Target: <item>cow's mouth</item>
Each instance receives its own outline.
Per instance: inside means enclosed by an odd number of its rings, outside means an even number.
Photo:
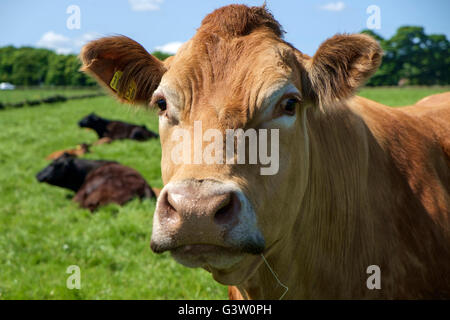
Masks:
[[[207,244],[192,244],[188,245],[184,245],[171,250],[170,251],[175,260],[188,267],[202,267],[209,271],[213,269],[222,270],[230,269],[231,268],[243,259],[244,255],[241,251],[236,249],[222,246]]]
[[[178,262],[188,267],[200,267],[210,272],[215,280],[224,285],[238,285],[250,277],[258,268],[262,261],[260,255],[249,254],[242,251],[214,245],[197,244],[184,246],[171,251],[173,258]]]
[[[47,182],[48,180],[48,176],[43,172],[39,172],[36,176],[37,181],[41,183],[43,182]]]
[[[193,268],[200,267],[210,271],[215,279],[223,284],[236,283],[242,279],[242,270],[246,268],[249,262],[257,259],[261,260],[260,255],[265,251],[265,241],[256,221],[256,215],[248,199],[239,187],[230,182],[224,182],[212,179],[189,179],[180,181],[168,183],[159,195],[153,223],[152,237],[150,245],[153,252],[158,253],[170,251],[174,259],[182,265]]]
[[[181,264],[188,267],[200,267],[211,273],[215,280],[225,285],[237,285],[249,277],[257,268],[261,260],[260,255],[250,254],[239,249],[217,245],[205,244],[195,244],[191,245],[186,245],[178,247],[170,251],[174,259]]]

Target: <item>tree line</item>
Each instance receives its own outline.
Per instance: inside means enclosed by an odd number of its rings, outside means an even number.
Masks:
[[[395,34],[389,39],[385,39],[371,30],[365,30],[361,32],[370,35],[376,39],[380,44],[384,52],[382,63],[379,69],[369,81],[366,85],[373,86],[389,86],[402,84],[413,85],[446,85],[450,84],[450,44],[445,35],[437,34],[426,35],[423,27],[415,26],[404,26],[399,28]]]
[[[88,86],[96,84],[89,77],[78,71],[80,67],[80,63],[76,55],[67,55],[57,54],[51,50],[38,48],[26,47],[16,48],[12,46],[9,46],[0,48],[0,82],[7,82],[21,86],[46,85],[81,86]]]
[[[22,86],[51,85],[60,86],[93,86],[97,84],[94,79],[79,71],[81,64],[77,55],[71,54],[65,55],[56,53],[47,49],[28,47],[23,47],[17,48],[13,46],[0,47],[0,82],[7,82],[15,85]],[[154,55],[163,60],[171,55],[160,52],[153,52]]]
[[[361,32],[373,36],[380,44],[384,51],[383,62],[379,69],[366,85],[372,86],[389,86],[402,84],[417,85],[450,85],[450,44],[445,35],[436,34],[426,35],[423,27],[415,26],[402,26],[390,39],[385,39],[371,30],[365,30]],[[79,86],[94,86],[96,81],[79,71],[80,62],[77,56],[72,54],[67,55],[57,54],[52,50],[28,47],[16,48],[12,46],[0,48],[0,82],[7,82],[21,86],[44,85]],[[152,52],[156,57],[163,60],[171,55],[160,52]]]

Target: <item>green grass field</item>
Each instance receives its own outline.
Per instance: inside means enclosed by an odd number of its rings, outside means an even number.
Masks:
[[[216,283],[206,271],[182,267],[173,261],[168,254],[158,255],[151,253],[149,246],[155,202],[148,200],[142,202],[135,200],[122,207],[112,205],[102,208],[93,214],[80,208],[68,198],[72,192],[59,188],[37,183],[34,175],[49,162],[43,158],[52,151],[72,147],[82,142],[95,142],[96,133],[78,128],[77,121],[93,110],[104,117],[145,124],[153,130],[157,130],[157,117],[153,112],[121,106],[109,96],[39,106],[0,111],[0,299],[227,299],[226,287]],[[91,154],[87,154],[86,158],[115,160],[139,170],[152,186],[163,187],[160,175],[160,141],[139,142],[129,141],[118,141],[111,144],[94,147]],[[434,93],[448,91],[448,87],[430,88],[368,88],[361,91],[361,95],[392,106],[411,104],[423,97]],[[78,265],[81,270],[81,290],[66,288],[67,275],[66,270],[69,265]]]
[[[450,87],[446,86],[434,86],[432,87],[411,87],[403,88],[391,87],[373,88],[367,87],[362,89],[359,93],[359,95],[372,100],[394,107],[414,104],[420,99],[429,95],[450,91]]]
[[[78,128],[77,123],[80,118],[93,111],[105,117],[146,124],[150,129],[157,130],[157,116],[152,112],[121,106],[110,97],[99,97],[55,104],[4,110],[0,112],[0,299],[188,299],[227,298],[226,288],[214,282],[206,271],[185,268],[175,263],[168,254],[158,255],[152,253],[149,246],[155,202],[148,200],[141,202],[136,200],[123,207],[112,205],[103,208],[94,214],[80,208],[66,197],[72,193],[68,190],[37,183],[34,175],[49,162],[43,158],[52,151],[72,147],[81,142],[94,142],[97,135],[93,132]],[[160,146],[158,140],[146,142],[120,141],[95,147],[85,158],[115,160],[139,170],[152,186],[161,187],[160,168]],[[70,290],[66,288],[66,268],[71,265],[78,265],[81,270],[81,290]]]
[[[101,89],[97,87],[91,88],[60,88],[47,88],[43,89],[39,88],[26,89],[6,90],[0,90],[0,103],[13,103],[20,102],[26,100],[37,100],[46,98],[52,96],[58,95],[62,95],[68,97],[77,96],[85,94],[94,93],[99,92]]]

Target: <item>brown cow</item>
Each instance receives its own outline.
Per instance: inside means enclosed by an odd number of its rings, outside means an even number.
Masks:
[[[72,200],[79,203],[81,207],[94,211],[99,207],[111,203],[122,205],[135,198],[157,198],[152,189],[141,175],[135,170],[129,167],[114,163],[104,165],[90,172],[86,177],[85,181]]]
[[[449,128],[440,125],[450,121],[450,101],[446,101],[436,109],[429,107],[430,116],[423,117],[406,109],[391,108],[353,94],[378,68],[383,53],[375,39],[362,34],[337,35],[325,41],[312,58],[303,54],[282,39],[283,32],[279,24],[265,8],[232,5],[218,9],[205,18],[194,37],[182,46],[171,61],[162,62],[149,54],[137,43],[125,37],[108,37],[91,42],[82,49],[83,68],[105,86],[115,83],[111,91],[124,102],[155,104],[160,108],[159,127],[162,150],[162,175],[165,186],[158,199],[150,247],[156,252],[170,251],[175,259],[186,266],[206,268],[219,283],[238,286],[230,289],[231,297],[252,299],[383,298],[450,298],[450,155],[443,144],[450,136]],[[212,129],[225,133],[227,129],[279,129],[279,140],[269,144],[279,148],[279,171],[271,175],[261,175],[264,163],[250,164],[189,162],[190,149],[180,162],[172,153],[179,145],[173,134],[181,129],[193,134],[199,122],[203,130]],[[225,142],[217,135],[213,143],[219,155]]]
[[[73,156],[78,157],[90,152],[90,144],[83,143],[79,145],[78,144],[76,148],[72,149],[59,150],[54,152],[50,154],[46,157],[46,160],[55,160],[66,154]]]
[[[151,198],[159,196],[159,190],[150,187],[140,173],[131,168],[112,161],[79,159],[71,155],[66,153],[55,160],[36,175],[37,181],[69,189],[76,193],[73,200],[79,203],[81,207],[94,211],[99,207],[111,203],[122,205],[136,197],[143,198]]]
[[[97,145],[105,143],[109,143],[115,140],[124,139],[128,139],[140,141],[145,141],[154,138],[159,138],[158,134],[147,129],[145,125],[137,125],[121,121],[105,119],[93,113],[91,113],[80,120],[78,124],[82,128],[88,128],[93,130],[97,133],[99,140],[94,144]]]
[[[444,105],[442,106],[448,105],[448,101],[450,101],[450,92],[444,92],[446,93],[442,93],[429,96],[422,99],[418,101],[415,105],[418,106],[432,106],[434,107],[438,105]]]

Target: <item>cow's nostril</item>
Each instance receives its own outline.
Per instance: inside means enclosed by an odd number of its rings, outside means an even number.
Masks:
[[[38,182],[45,182],[47,180],[47,176],[45,175],[41,172],[40,172],[36,175],[36,180],[37,178]]]
[[[168,193],[166,193],[164,199],[164,203],[166,207],[174,211],[176,211],[175,207],[172,205],[170,197]]]
[[[239,199],[235,193],[231,193],[227,200],[219,210],[217,210],[214,216],[214,221],[218,224],[230,224],[232,223],[234,219],[236,219],[241,208]]]
[[[177,212],[176,207],[173,202],[174,202],[168,192],[165,192],[162,198],[160,204],[162,211],[161,209],[160,215],[165,218],[169,218],[171,217]]]

